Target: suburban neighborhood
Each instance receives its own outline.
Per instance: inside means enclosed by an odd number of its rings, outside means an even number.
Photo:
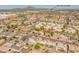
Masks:
[[[42,8],[34,8],[30,6],[30,7],[25,8],[21,9],[14,9],[4,10],[0,10],[0,53],[78,53],[79,51],[79,10],[72,10],[74,9],[67,10],[69,9],[65,10],[61,9],[61,10],[50,9]]]

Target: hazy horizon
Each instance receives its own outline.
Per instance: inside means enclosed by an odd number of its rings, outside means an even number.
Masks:
[[[53,8],[58,9],[79,9],[79,5],[0,5],[0,9],[8,9],[21,8],[26,8],[24,7],[28,8],[26,7],[31,6],[37,8],[49,8],[49,9]]]

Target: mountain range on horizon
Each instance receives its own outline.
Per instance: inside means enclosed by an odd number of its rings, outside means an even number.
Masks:
[[[0,9],[36,9],[34,8],[40,9],[38,8],[43,8],[46,9],[44,8],[49,9],[79,9],[79,5],[0,5]]]

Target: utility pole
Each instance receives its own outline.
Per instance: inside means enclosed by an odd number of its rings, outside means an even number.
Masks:
[[[67,54],[69,51],[69,45],[67,43]]]

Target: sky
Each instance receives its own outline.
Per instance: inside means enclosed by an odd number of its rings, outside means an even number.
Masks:
[[[29,5],[32,6],[36,8],[50,8],[48,9],[53,8],[54,8],[58,9],[56,8],[61,9],[79,9],[79,5]],[[24,8],[30,6],[28,5],[0,5],[0,9],[7,9],[20,8]]]

